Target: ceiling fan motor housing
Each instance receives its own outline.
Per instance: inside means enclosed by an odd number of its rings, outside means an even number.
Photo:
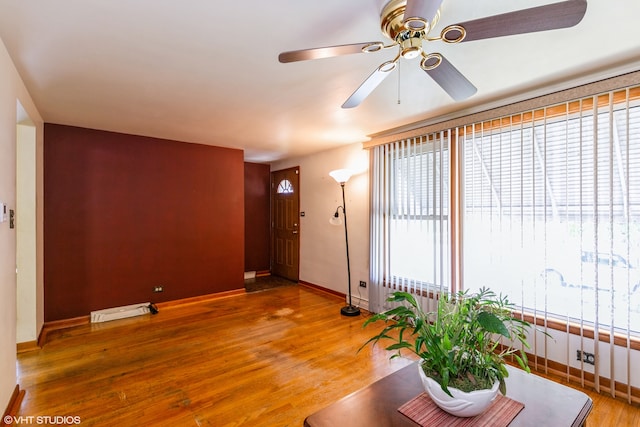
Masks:
[[[381,11],[381,29],[383,34],[391,40],[400,43],[399,36],[404,33],[413,34],[420,34],[421,37],[427,34],[431,28],[435,26],[439,20],[440,14],[439,10],[429,23],[429,17],[422,17],[426,20],[425,24],[425,28],[421,29],[406,28],[404,22],[404,18],[406,6],[406,0],[390,0]],[[406,38],[406,34],[402,37]]]

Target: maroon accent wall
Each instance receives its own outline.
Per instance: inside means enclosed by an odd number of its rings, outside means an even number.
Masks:
[[[149,301],[160,302],[244,288],[244,172],[243,151],[52,124],[46,124],[44,134],[44,262],[45,322],[87,315],[95,310]],[[164,293],[152,293],[152,287],[164,285]]]
[[[270,166],[265,164],[245,163],[244,179],[245,187],[245,271],[270,271]]]

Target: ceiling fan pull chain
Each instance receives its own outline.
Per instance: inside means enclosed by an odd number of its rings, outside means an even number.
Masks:
[[[401,73],[400,60],[398,63],[398,72],[397,91],[397,104],[400,105],[401,103],[400,89]]]

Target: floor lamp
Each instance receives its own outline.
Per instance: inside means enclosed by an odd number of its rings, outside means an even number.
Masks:
[[[348,240],[347,217],[346,210],[345,187],[346,183],[352,175],[352,171],[345,169],[341,169],[330,172],[330,176],[336,180],[340,184],[342,191],[342,196],[343,204],[337,208],[332,219],[332,223],[339,222],[339,209],[342,208],[344,219],[345,242],[346,246],[347,267],[348,279],[348,305],[341,308],[341,314],[345,316],[356,316],[360,315],[360,309],[352,305],[351,284],[349,249]]]

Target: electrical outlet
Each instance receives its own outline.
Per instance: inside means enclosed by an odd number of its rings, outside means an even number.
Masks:
[[[157,286],[153,287],[153,292],[156,293],[162,292],[164,291],[164,287],[161,285],[159,286]]]
[[[365,281],[360,281],[359,284],[360,287],[366,288],[367,285]]]
[[[583,352],[581,350],[577,350],[577,354],[576,356],[578,361],[582,360],[583,362],[588,364],[595,365],[595,356],[593,353]]]

